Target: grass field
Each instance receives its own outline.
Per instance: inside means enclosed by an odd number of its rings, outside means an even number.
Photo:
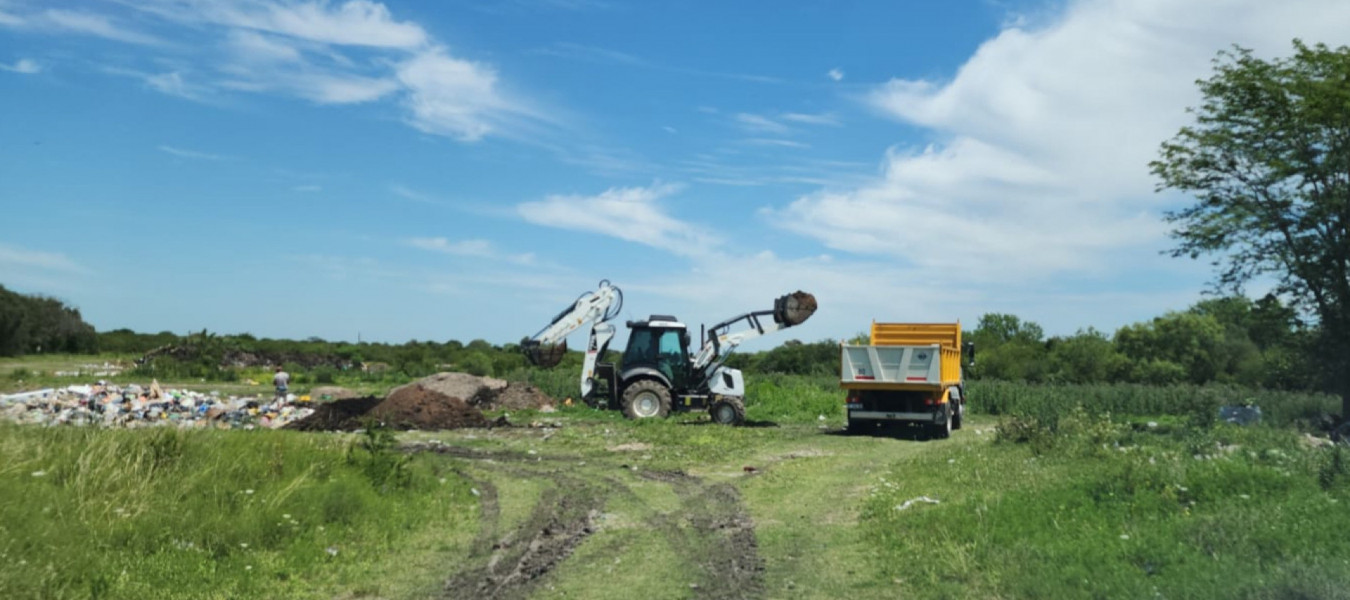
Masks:
[[[0,427],[0,598],[634,598],[881,598],[908,597],[995,598],[1350,598],[1350,451],[1311,445],[1301,431],[1316,411],[1335,407],[1323,396],[1266,395],[1238,390],[1023,386],[976,382],[970,389],[977,414],[949,440],[928,441],[905,430],[878,437],[845,436],[839,391],[828,378],[751,377],[748,427],[722,428],[693,413],[661,421],[631,422],[614,413],[573,406],[556,413],[513,412],[511,422],[540,426],[363,436],[270,431],[194,431]],[[1264,425],[1242,428],[1203,418],[1211,407],[1235,397],[1257,399],[1269,417]],[[568,383],[542,374],[531,381],[557,395]]]

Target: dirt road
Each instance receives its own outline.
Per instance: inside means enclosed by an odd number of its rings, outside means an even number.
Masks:
[[[443,598],[670,598],[891,597],[895,591],[892,582],[868,580],[867,555],[857,528],[858,507],[877,477],[899,459],[941,444],[976,443],[975,422],[951,440],[930,442],[916,439],[856,437],[808,426],[731,429],[674,422],[635,427],[627,423],[562,422],[560,427],[417,435],[403,447],[428,459],[449,461],[479,499],[479,530],[471,547],[446,568]]]

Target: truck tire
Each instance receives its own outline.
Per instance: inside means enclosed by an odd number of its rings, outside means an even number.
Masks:
[[[964,415],[964,402],[957,402],[955,405],[955,413],[952,418],[951,430],[957,430],[961,429]]]
[[[736,426],[743,424],[745,420],[745,412],[743,401],[738,398],[726,398],[716,401],[709,409],[709,413],[713,422],[721,425]]]
[[[671,397],[670,390],[661,383],[650,379],[642,379],[628,386],[623,392],[622,407],[625,417],[631,419],[662,418],[667,417],[671,409]]]
[[[936,439],[946,439],[950,437],[953,427],[953,418],[950,409],[944,411],[945,417],[941,422],[930,425],[932,437]]]

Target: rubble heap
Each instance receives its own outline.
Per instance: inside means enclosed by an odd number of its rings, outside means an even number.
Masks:
[[[289,395],[284,399],[267,399],[254,396],[223,396],[216,392],[206,393],[183,389],[161,389],[157,381],[146,387],[135,384],[120,386],[101,383],[91,385],[75,385],[0,396],[0,418],[18,423],[48,425],[91,425],[119,427],[175,426],[181,428],[278,428],[314,413],[307,403],[308,398]]]
[[[134,384],[123,387],[108,384],[78,385],[0,396],[0,419],[29,424],[52,425],[68,424],[119,427],[174,426],[181,428],[284,428],[305,431],[351,431],[363,428],[370,422],[379,422],[398,429],[434,430],[492,426],[506,423],[503,418],[493,423],[481,411],[534,409],[546,412],[554,411],[554,399],[529,385],[459,373],[441,373],[393,389],[384,400],[374,396],[361,397],[349,390],[335,387],[315,388],[309,396],[288,395],[285,399],[275,400],[252,396],[223,396],[218,392],[206,393],[182,389],[161,389],[157,381],[146,387]],[[320,402],[309,403],[311,397]]]

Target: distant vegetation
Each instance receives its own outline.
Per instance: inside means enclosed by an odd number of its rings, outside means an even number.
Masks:
[[[67,306],[59,300],[47,297],[24,295],[13,292],[0,285],[0,356],[17,356],[36,353],[92,353],[98,350],[98,340],[94,328],[83,321],[78,310]]]

